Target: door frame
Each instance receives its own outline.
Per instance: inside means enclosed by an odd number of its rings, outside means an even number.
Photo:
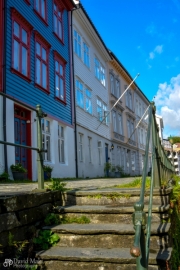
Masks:
[[[27,109],[16,104],[14,104],[14,119],[17,118],[21,120],[25,120],[26,122],[26,142],[28,146],[31,146],[31,111],[27,110]],[[27,166],[28,174],[27,172],[28,178],[32,180],[32,151],[31,149],[27,149]],[[26,116],[25,117],[21,115],[16,114],[16,110],[20,110],[21,112],[25,112]]]

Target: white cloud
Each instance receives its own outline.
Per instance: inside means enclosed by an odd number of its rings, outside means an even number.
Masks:
[[[152,52],[149,53],[149,59],[154,59],[157,54],[161,54],[163,51],[163,45],[157,45]]]
[[[165,133],[168,134],[180,135],[180,75],[179,73],[176,77],[172,77],[169,84],[167,82],[161,83],[159,84],[159,88],[156,96],[155,101],[157,108],[158,114],[160,114],[163,118],[163,120],[165,128]]]
[[[155,47],[154,52],[159,53],[157,54],[161,54],[163,51],[163,45],[159,45]]]
[[[149,58],[152,59],[154,59],[155,55],[154,52],[150,52],[149,54]]]

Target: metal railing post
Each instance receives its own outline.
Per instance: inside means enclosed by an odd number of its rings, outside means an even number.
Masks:
[[[36,107],[37,111],[36,110],[37,122],[37,145],[40,150],[37,153],[37,160],[38,178],[38,189],[44,189],[44,176],[43,165],[42,144],[42,135],[41,120],[44,116],[43,111],[42,113],[41,105],[37,105]]]

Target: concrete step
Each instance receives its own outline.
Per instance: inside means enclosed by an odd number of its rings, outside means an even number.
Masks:
[[[103,248],[116,248],[114,247],[123,248],[127,248],[133,246],[134,236],[134,229],[132,224],[126,224],[125,227],[122,223],[116,224],[111,223],[109,224],[66,224],[54,226],[47,226],[42,229],[50,229],[56,233],[60,236],[60,240],[57,245],[67,247],[81,247],[86,248],[84,247]],[[151,225],[151,247],[156,248],[162,247],[166,247],[170,245],[168,237],[168,232],[170,227],[170,223],[155,223]]]
[[[42,251],[36,254],[36,257],[42,259],[44,263],[47,270],[52,270],[56,269],[67,270],[75,270],[128,270],[136,270],[136,259],[130,256],[130,248],[114,248],[110,249],[106,248],[100,249],[102,248],[71,248],[61,247],[55,246],[46,251]],[[165,270],[166,260],[169,261],[171,253],[171,249],[158,250],[154,250],[150,251],[149,264],[148,270]]]
[[[127,224],[132,223],[132,213],[134,213],[134,207],[131,206],[127,207],[119,205],[114,203],[115,204],[109,205],[78,205],[59,207],[56,209],[58,214],[59,212],[61,217],[65,216],[70,218],[74,217],[78,217],[85,216],[90,219],[90,223],[118,223],[122,222],[123,224]],[[153,205],[152,210],[152,222],[160,222],[164,219],[167,220],[169,216],[167,211],[169,210],[169,205],[163,206]],[[147,213],[149,208],[145,205],[144,211]]]
[[[140,189],[125,189],[121,188],[121,189],[116,188],[114,189],[99,189],[78,191],[74,190],[66,192],[63,195],[63,205],[110,205],[116,203],[120,205],[131,206],[133,206],[135,202],[139,201],[139,199]],[[155,189],[153,195],[153,204],[160,205],[165,205],[169,204],[169,196],[168,196],[171,190],[172,189],[163,190]],[[149,199],[149,190],[146,190],[145,193],[144,203],[148,205]]]

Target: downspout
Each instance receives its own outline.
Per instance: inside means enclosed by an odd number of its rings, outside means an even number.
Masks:
[[[3,37],[4,35],[3,52],[4,52],[3,55],[3,92],[6,93],[6,39],[7,21],[6,23],[7,16],[6,11],[7,13],[7,2],[8,1],[4,0],[3,16],[4,20],[4,29]],[[3,96],[3,137],[4,141],[7,141],[6,122],[6,98],[7,97]],[[7,152],[7,145],[4,144],[4,166],[5,172],[8,172]]]
[[[75,93],[75,88],[74,71],[74,62],[73,45],[73,33],[72,20],[73,16],[72,18],[73,11],[75,10],[74,8],[71,12],[71,26],[70,24],[71,30],[71,51],[72,67],[71,69],[72,73],[73,76],[72,77],[73,93],[73,97],[74,117],[74,128],[75,144],[75,162],[76,174],[76,178],[78,178],[78,158],[77,141],[77,131],[76,114],[76,110]]]

